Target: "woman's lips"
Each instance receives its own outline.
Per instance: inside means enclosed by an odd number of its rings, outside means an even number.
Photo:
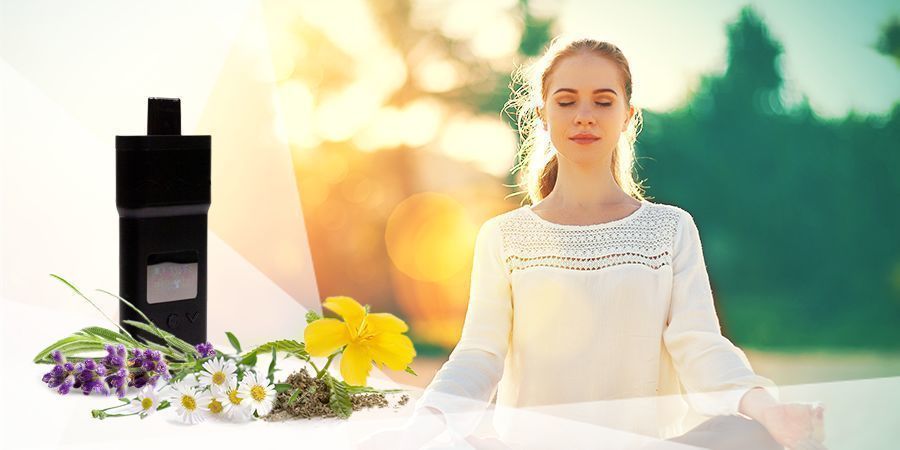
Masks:
[[[572,140],[572,141],[581,145],[589,145],[601,139],[598,137],[576,136],[569,139]]]

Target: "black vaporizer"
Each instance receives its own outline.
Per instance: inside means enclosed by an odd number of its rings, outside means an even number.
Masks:
[[[211,201],[211,138],[207,135],[181,135],[180,99],[150,98],[148,102],[147,136],[116,136],[116,201],[119,217],[119,284],[120,296],[135,305],[159,327],[192,344],[205,343],[207,331],[207,216]],[[120,322],[130,333],[160,342],[149,334],[127,324],[123,320],[142,320],[139,315],[120,301]]]

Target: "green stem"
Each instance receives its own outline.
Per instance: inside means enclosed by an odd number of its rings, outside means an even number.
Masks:
[[[324,367],[320,370],[317,370],[317,378],[321,378],[322,374],[327,370],[332,361],[334,357],[340,353],[341,352],[336,352],[329,356]]]
[[[91,415],[95,418],[102,420],[109,417],[125,417],[137,415],[141,413],[142,412],[136,412],[125,414],[114,414],[102,413],[102,412],[98,415],[93,414],[99,410],[93,410]]]
[[[91,410],[92,417],[96,418],[101,420],[107,417],[118,417],[122,416],[133,415],[134,414],[112,414],[105,412],[114,409],[124,407],[130,404],[126,403],[102,409],[97,409]]]

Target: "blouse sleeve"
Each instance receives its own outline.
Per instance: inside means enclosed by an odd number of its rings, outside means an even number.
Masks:
[[[772,381],[754,373],[745,354],[721,333],[698,231],[693,218],[688,212],[681,210],[674,247],[673,266],[673,281],[670,306],[664,336],[664,342],[687,394],[688,403],[699,413],[710,416],[739,414],[740,401],[746,392],[755,387],[761,387],[767,390],[774,398],[778,399],[778,389]]]
[[[512,304],[510,280],[502,254],[502,236],[495,220],[489,220],[481,226],[476,239],[470,289],[469,301],[460,340],[450,355],[448,360],[437,373],[416,404],[413,414],[421,414],[424,407],[433,407],[443,413],[450,430],[460,436],[467,436],[475,429],[488,406],[502,374],[512,326]]]

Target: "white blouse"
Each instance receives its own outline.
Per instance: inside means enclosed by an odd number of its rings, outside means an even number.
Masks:
[[[471,434],[496,391],[495,427],[502,437],[513,432],[514,426],[500,415],[501,409],[570,404],[607,406],[570,409],[592,420],[642,435],[665,437],[681,433],[688,404],[702,416],[738,414],[740,399],[751,387],[764,387],[778,399],[778,391],[773,382],[754,373],[744,353],[721,334],[697,228],[692,216],[680,207],[644,201],[635,212],[621,219],[595,225],[564,225],[546,221],[527,205],[489,219],[482,226],[476,239],[469,303],[459,342],[414,407],[418,415],[426,405],[443,411],[451,430],[463,436]],[[667,396],[679,400],[677,404],[642,401]]]

